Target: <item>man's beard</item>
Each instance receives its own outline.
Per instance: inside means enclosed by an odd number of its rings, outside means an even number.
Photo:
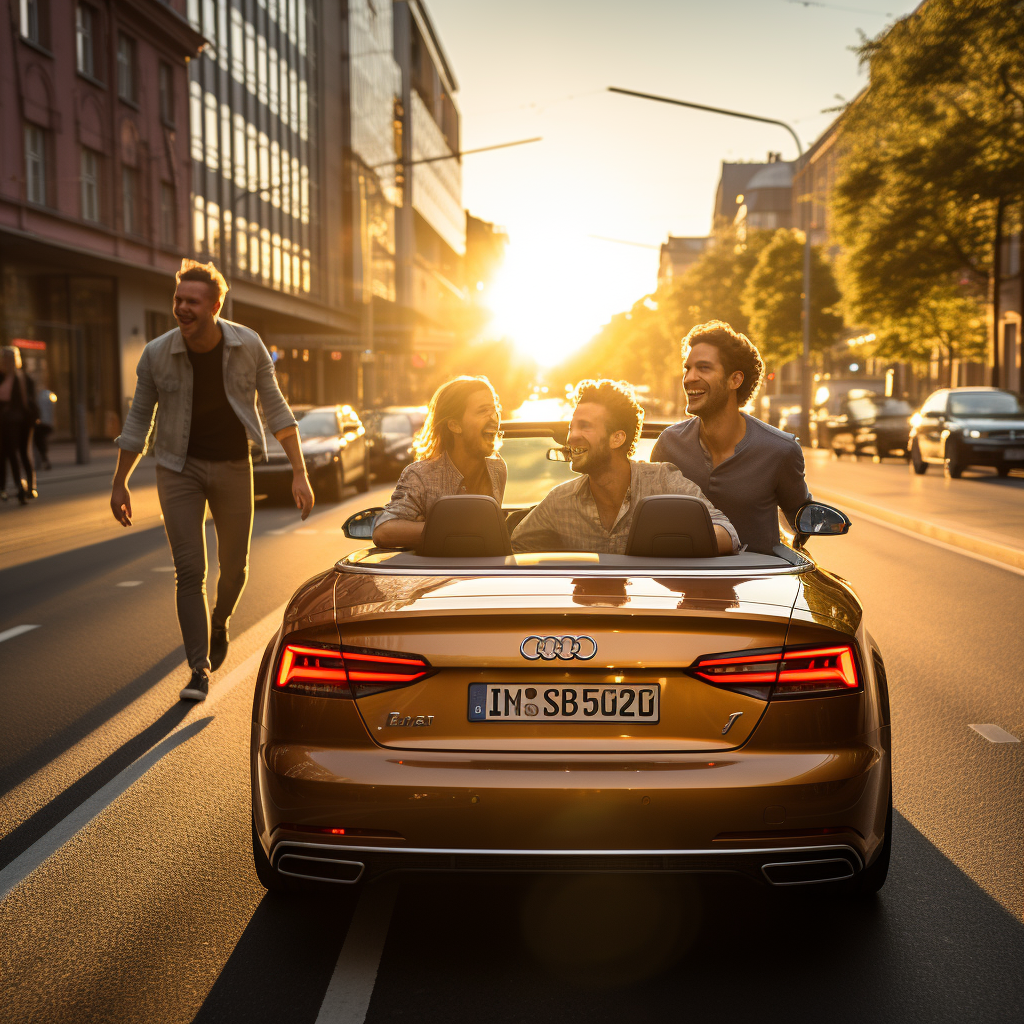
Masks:
[[[599,473],[606,468],[611,459],[611,450],[609,442],[605,441],[600,447],[590,447],[581,458],[572,459],[572,470],[578,474],[592,475]]]
[[[693,413],[701,419],[713,417],[718,414],[726,407],[728,400],[728,388],[708,388],[703,404],[700,409]]]

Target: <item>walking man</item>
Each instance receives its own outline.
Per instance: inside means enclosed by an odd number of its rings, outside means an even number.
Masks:
[[[228,285],[212,263],[204,265],[185,259],[176,277],[173,311],[178,327],[147,343],[139,362],[134,400],[117,443],[120,449],[112,488],[111,509],[118,522],[130,527],[132,512],[128,480],[142,453],[152,444],[157,464],[158,494],[176,573],[176,608],[191,675],[180,699],[203,702],[208,694],[208,673],[223,664],[229,645],[228,624],[247,579],[253,505],[251,449],[259,459],[265,457],[266,443],[255,401],[258,395],[269,427],[289,457],[293,472],[292,495],[305,520],[314,502],[301,451],[297,424],[278,386],[270,355],[256,331],[218,317]],[[204,526],[207,503],[216,529],[219,572],[216,603],[210,619],[206,596],[207,557]]]
[[[754,344],[720,320],[695,326],[682,341],[687,408],[693,417],[664,429],[651,454],[651,462],[671,462],[702,489],[707,498],[729,518],[746,550],[769,554],[780,541],[778,514],[780,507],[792,526],[797,509],[812,499],[805,482],[803,452],[795,438],[741,411],[759,389],[764,371],[763,360]]]

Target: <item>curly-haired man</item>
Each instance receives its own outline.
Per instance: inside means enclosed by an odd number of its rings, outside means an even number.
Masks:
[[[778,513],[780,508],[791,523],[797,510],[811,499],[804,477],[804,458],[796,438],[741,411],[760,387],[764,368],[759,352],[751,341],[722,321],[713,321],[694,327],[682,341],[684,384],[690,418],[665,429],[652,451],[651,460],[670,462],[701,487],[710,500],[728,516],[747,550],[769,554],[780,541]]]
[[[511,536],[514,551],[584,551],[624,555],[635,508],[642,498],[654,495],[681,494],[697,497],[708,506],[720,554],[731,554],[740,546],[735,531],[725,516],[707,500],[700,488],[672,465],[641,462],[630,459],[642,429],[643,412],[630,385],[621,381],[587,380],[578,384],[567,442],[572,469],[582,477],[556,486],[522,521]]]

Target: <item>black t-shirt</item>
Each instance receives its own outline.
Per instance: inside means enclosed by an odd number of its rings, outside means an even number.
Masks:
[[[193,393],[191,419],[187,456],[213,461],[237,460],[248,457],[248,442],[245,429],[231,407],[226,396],[223,377],[223,362],[224,344],[223,337],[212,350],[204,353],[194,352],[186,346],[193,373]]]

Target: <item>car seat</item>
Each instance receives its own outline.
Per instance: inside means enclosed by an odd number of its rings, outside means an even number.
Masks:
[[[665,558],[698,558],[713,557],[718,554],[717,541],[707,506],[698,498],[685,495],[656,495],[642,498],[637,504],[626,545],[626,555]]]

